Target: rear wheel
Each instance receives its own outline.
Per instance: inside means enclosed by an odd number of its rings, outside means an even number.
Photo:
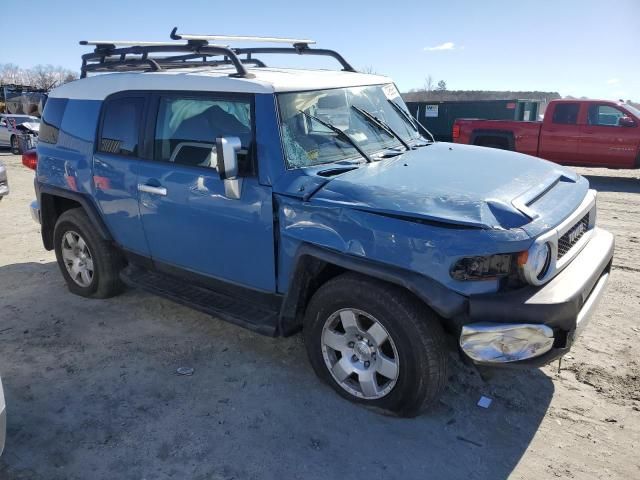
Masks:
[[[122,291],[123,285],[118,277],[122,264],[120,256],[113,246],[96,233],[89,219],[81,208],[66,210],[59,218],[54,229],[54,247],[59,267],[71,292],[84,297],[101,298],[107,298],[116,295]]]
[[[401,288],[354,274],[345,274],[328,282],[317,291],[308,306],[304,326],[304,337],[309,359],[316,373],[346,399],[401,416],[415,416],[439,397],[446,383],[447,356],[443,332],[434,313]]]

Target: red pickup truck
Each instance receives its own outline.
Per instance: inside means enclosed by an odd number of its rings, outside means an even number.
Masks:
[[[555,100],[548,103],[543,122],[530,122],[499,120],[457,119],[453,127],[453,136],[454,142],[511,150],[536,156],[565,165],[596,166],[614,168],[640,168],[640,111],[630,105],[617,102],[594,100]]]

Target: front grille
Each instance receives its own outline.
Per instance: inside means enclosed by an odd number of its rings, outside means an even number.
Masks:
[[[559,259],[563,257],[580,239],[588,230],[589,224],[589,212],[586,215],[567,231],[558,241],[558,251],[557,258]]]

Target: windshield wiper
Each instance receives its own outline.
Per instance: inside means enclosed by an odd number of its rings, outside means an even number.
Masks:
[[[372,160],[366,152],[360,147],[357,144],[351,137],[342,130],[327,122],[321,119],[302,110],[297,110],[302,114],[308,118],[316,121],[330,130],[337,134],[338,136],[346,141],[370,164]]]
[[[415,130],[420,131],[420,129],[430,137],[434,143],[435,142],[435,138],[432,133],[423,126],[420,122],[413,118],[401,107],[393,101],[389,99],[387,100],[391,105]]]
[[[355,105],[351,105],[352,110],[353,109],[375,126],[384,131],[391,136],[395,138],[408,150],[412,149],[408,143],[399,135],[386,123],[380,119],[364,109],[360,108]]]

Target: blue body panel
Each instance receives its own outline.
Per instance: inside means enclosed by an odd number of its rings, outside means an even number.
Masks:
[[[93,191],[92,180],[92,162],[93,148],[101,102],[97,101],[69,100],[67,104],[58,135],[58,143],[55,145],[39,142],[37,149],[39,161],[37,171],[37,180],[42,183],[57,187],[66,188],[75,192],[91,196]]]
[[[278,124],[278,116],[276,108],[277,104],[274,95],[262,94],[256,94],[254,103],[255,109],[256,146],[258,161],[258,177],[261,185],[271,185],[285,172],[285,163],[282,150],[280,138],[280,130]]]
[[[216,170],[150,161],[140,166],[139,183],[165,187],[168,195],[162,196],[139,192],[141,218],[152,258],[190,271],[260,290],[275,292],[275,260],[271,187],[259,185],[257,178],[248,178],[243,180],[241,200],[236,200],[225,197],[225,187]]]
[[[527,192],[537,185],[550,186],[563,177],[565,184],[570,184],[569,192],[575,192],[575,198],[562,197],[561,208],[549,212],[546,207],[538,209],[535,201],[527,206],[529,213],[544,215],[548,223],[556,225],[578,206],[586,194],[588,184],[583,179],[578,188],[573,188],[578,179],[576,174],[565,168],[530,156],[493,149],[445,143],[436,143],[398,156],[367,165],[335,177],[312,197],[315,204],[337,204],[347,207],[472,227],[505,229],[522,227],[533,220],[512,201],[522,197],[524,202],[533,201],[537,195],[533,191],[530,199],[526,199]],[[541,232],[532,231],[533,236]]]
[[[467,282],[455,281],[449,274],[452,263],[462,256],[525,251],[533,241],[523,230],[459,229],[417,223],[341,206],[319,206],[293,198],[281,196],[277,200],[279,207],[280,239],[278,282],[279,292],[287,291],[294,260],[298,248],[305,243],[317,245],[342,253],[420,273],[437,281],[464,295],[492,292],[497,289],[497,281]]]
[[[96,200],[101,214],[116,243],[127,250],[140,255],[149,256],[149,249],[140,218],[137,187],[139,170],[147,161],[132,157],[126,157],[104,153],[95,153],[93,162],[94,172],[94,196]]]

